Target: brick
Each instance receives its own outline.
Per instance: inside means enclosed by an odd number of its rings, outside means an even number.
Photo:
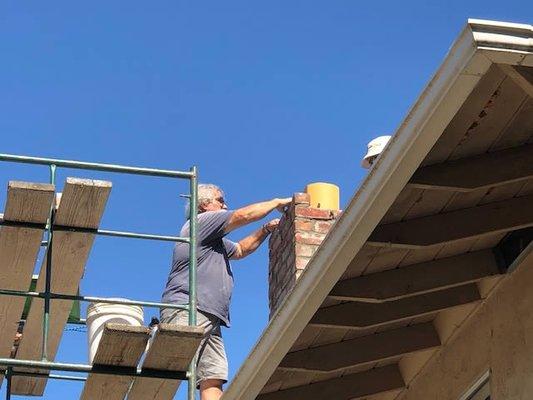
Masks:
[[[313,231],[314,229],[315,223],[312,221],[306,220],[296,219],[294,223],[295,225],[295,230],[298,231]]]
[[[296,282],[300,277],[312,257],[335,221],[334,218],[338,213],[326,210],[309,207],[307,194],[297,193],[293,197],[293,201],[283,215],[278,228],[272,235],[269,241],[269,288],[268,292],[270,311],[270,317],[274,314],[285,298],[293,289]]]
[[[295,239],[296,243],[312,245],[320,245],[324,239],[325,235],[321,234],[311,233],[296,233],[295,235]]]
[[[318,233],[325,233],[329,232],[335,221],[331,220],[333,221],[316,221],[314,224],[313,230]]]
[[[298,256],[311,257],[315,252],[317,248],[317,246],[310,245],[304,244],[297,244],[295,249],[297,257]]]
[[[301,257],[297,257],[296,260],[296,269],[299,270],[305,269],[310,259],[311,258]]]
[[[305,193],[294,193],[293,198],[293,203],[296,204],[305,204],[309,205],[310,203],[310,198],[309,194]]]
[[[305,207],[297,206],[295,209],[295,216],[300,217],[312,219],[321,219],[326,220],[333,219],[333,215],[331,211],[327,210],[309,207]]]
[[[342,214],[343,210],[331,210],[333,218],[337,218]]]

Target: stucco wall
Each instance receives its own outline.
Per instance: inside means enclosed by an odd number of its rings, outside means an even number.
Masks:
[[[410,383],[408,389],[398,398],[404,400],[458,400],[465,391],[487,370],[491,370],[491,400],[533,400],[533,255],[529,254],[518,268],[501,282],[475,313],[461,328],[458,334],[450,339],[445,348],[436,355],[426,366],[423,371]]]

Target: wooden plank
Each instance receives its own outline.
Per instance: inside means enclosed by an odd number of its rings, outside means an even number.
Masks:
[[[420,246],[427,246],[451,242],[458,240],[494,233],[503,232],[533,226],[533,196],[529,195],[502,201],[485,204],[478,206],[395,223],[387,224],[378,226],[370,236],[368,242],[374,245],[379,245],[416,248]]]
[[[288,373],[284,377],[278,390],[283,390],[288,389],[293,387],[297,387],[307,385],[312,383],[317,374],[313,372],[299,371],[285,371]]]
[[[375,394],[399,389],[404,387],[404,382],[397,365],[392,365],[353,374],[311,384],[259,395],[256,400],[292,400],[297,399],[320,400],[343,400],[356,399]]]
[[[350,302],[326,308],[319,309],[311,319],[309,324],[326,327],[337,328],[341,327],[355,329],[373,326],[385,325],[392,322],[423,315],[464,304],[479,301],[480,296],[475,283],[461,286],[384,303],[372,303]]]
[[[500,150],[502,149],[519,146],[527,143],[533,132],[533,98],[529,98],[522,106],[519,112],[515,116],[514,118],[502,133],[496,142],[491,146],[490,151]]]
[[[533,178],[533,145],[525,145],[512,148],[447,162],[424,167],[417,170],[409,182],[409,186],[424,188],[459,191],[469,191],[480,188],[502,185],[511,182],[521,181]]]
[[[46,222],[52,204],[54,189],[54,185],[49,184],[14,181],[8,182],[8,192],[5,210],[3,217],[3,221],[23,222],[36,223],[38,224]],[[1,228],[6,230],[6,227]]]
[[[486,152],[500,136],[501,134],[517,115],[528,97],[512,79],[507,78],[495,92],[485,107],[480,112],[474,123],[469,127],[464,136],[453,151],[449,159],[458,159]]]
[[[457,286],[476,281],[489,276],[500,274],[494,253],[491,249],[483,250],[411,265],[374,274],[365,275],[360,277],[339,281],[330,292],[329,297],[339,300],[377,302],[389,301]]]
[[[150,334],[150,329],[146,327],[107,323],[104,328],[98,348],[93,361],[93,365],[99,365],[129,367],[135,368],[137,365],[146,347]],[[133,380],[133,376],[109,375],[91,373],[88,377],[83,389],[80,399],[85,400],[123,400]]]
[[[456,307],[439,312],[433,322],[434,325],[438,332],[444,346],[446,341],[453,332],[460,328],[464,320],[468,315],[479,307],[481,303],[471,303],[465,305]],[[431,358],[437,350],[428,350],[407,355],[402,358],[399,363],[405,381],[409,384],[411,381]],[[468,205],[477,204],[479,201],[492,196],[493,190],[489,193],[485,190],[457,194],[458,198],[454,200],[454,204],[451,204],[451,208],[463,208]],[[499,241],[493,234],[475,239],[474,245],[470,247],[470,251],[475,250],[493,248]],[[444,245],[443,253],[454,253],[458,247],[464,248],[464,243],[469,241],[461,241]],[[481,284],[485,279],[478,282],[478,289],[482,298],[484,298]],[[474,193],[480,192],[477,197]]]
[[[509,77],[526,93],[531,97],[533,97],[533,68],[521,66],[513,66],[505,64],[500,64],[499,66],[505,74]]]
[[[369,246],[364,244],[348,265],[344,274],[342,278],[346,279],[352,277],[361,275],[362,272],[366,270],[373,257],[376,256],[381,249],[377,246]]]
[[[464,136],[470,126],[474,123],[480,112],[490,101],[491,97],[505,78],[505,74],[498,68],[493,65],[482,79],[446,128],[438,141],[423,162],[422,165],[429,165],[445,161]],[[399,196],[383,220],[382,224],[434,214],[442,209],[444,205],[442,201],[447,201],[451,199],[445,197],[441,198],[437,197],[439,193],[410,187],[408,184],[402,192],[403,196]],[[440,192],[444,195],[448,192]]]
[[[67,178],[62,197],[56,213],[55,224],[65,226],[89,228],[97,228],[105,207],[111,188],[111,182],[85,179]],[[94,234],[77,232],[55,231],[53,243],[52,278],[51,290],[56,293],[76,294],[94,238]],[[42,340],[43,300],[33,298],[17,354],[18,359],[32,359],[36,360],[41,358]],[[48,359],[54,360],[65,325],[72,306],[72,301],[58,300],[52,300],[51,305],[48,350]],[[13,394],[34,395],[43,395],[46,379],[29,377],[15,376],[12,381],[12,390]],[[36,287],[36,291],[44,291],[45,285],[45,256]]]
[[[310,347],[311,345],[316,339],[320,333],[321,330],[322,329],[310,326],[306,326],[302,332],[298,337],[292,346],[290,351],[296,351],[305,349]]]
[[[374,255],[365,270],[363,270],[361,275],[365,275],[377,273],[397,267],[406,256],[409,250],[404,248],[388,248],[382,247],[378,249],[378,253]]]
[[[430,190],[423,190],[415,202],[401,220],[407,220],[435,214],[442,211],[451,200],[455,194],[451,192]]]
[[[321,345],[326,345],[339,342],[343,340],[349,330],[341,327],[335,329],[329,328],[325,329],[321,329],[315,326],[314,328],[320,329],[319,333],[312,343],[310,347],[315,347]]]
[[[439,337],[431,322],[398,329],[395,329],[319,347],[288,353],[281,362],[279,368],[316,371],[331,371],[369,363],[378,362],[403,355],[440,346]]]
[[[8,183],[7,200],[3,220],[7,222],[27,222],[39,224],[43,224],[43,229],[37,229],[9,226],[3,226],[0,231],[0,286],[5,289],[24,291],[29,289],[35,262],[39,251],[45,224],[49,215],[54,195],[54,186],[49,184],[18,182],[13,181]],[[13,344],[26,299],[22,297],[10,296],[0,296],[0,352],[0,357],[5,358],[10,357]]]
[[[269,382],[261,393],[265,393],[299,387],[323,381],[327,381],[347,375],[350,375],[370,370],[376,367],[375,366],[371,367],[364,366],[351,368],[345,370],[329,372],[321,372],[319,373],[311,371],[295,370],[290,370],[276,369],[273,374]]]
[[[152,341],[143,363],[142,368],[161,370],[180,371],[186,371],[196,352],[204,336],[204,330],[200,327],[174,325],[170,324],[159,324],[158,329]],[[136,378],[128,395],[128,400],[148,400],[152,399],[163,400],[172,400],[181,382],[181,380],[150,378]]]
[[[470,129],[477,124],[481,113],[492,105],[491,100],[506,76],[497,66],[491,66],[464,103],[448,125],[439,139],[423,162],[423,166],[444,162],[448,158]]]
[[[276,369],[271,376],[261,391],[260,394],[272,392],[280,390],[283,382],[289,378],[293,371],[288,371],[284,370]]]
[[[443,246],[435,246],[431,247],[427,247],[421,248],[414,250],[410,250],[409,252],[399,265],[400,268],[406,266],[420,263],[424,262],[428,262],[438,258]]]
[[[383,218],[380,223],[381,224],[396,222],[402,220],[412,207],[419,199],[422,194],[423,190],[412,187],[406,185],[402,190]]]

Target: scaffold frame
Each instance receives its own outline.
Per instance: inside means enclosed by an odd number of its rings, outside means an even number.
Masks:
[[[40,376],[44,378],[77,381],[85,381],[87,377],[58,374],[47,374],[24,371],[14,371],[15,366],[36,370],[60,371],[105,374],[153,378],[188,380],[188,400],[194,400],[196,392],[196,356],[192,361],[187,372],[179,372],[159,370],[137,370],[137,368],[80,364],[61,363],[48,360],[48,335],[50,319],[50,301],[55,299],[130,305],[158,308],[188,309],[188,322],[190,326],[196,326],[197,316],[196,283],[197,253],[196,237],[197,233],[198,199],[198,171],[196,166],[192,166],[189,171],[168,170],[120,165],[5,154],[0,154],[0,161],[49,166],[49,183],[55,185],[57,168],[91,170],[115,173],[150,176],[189,180],[189,194],[180,196],[187,198],[190,204],[188,217],[190,222],[189,237],[184,237],[100,229],[77,228],[54,225],[54,215],[55,211],[53,203],[46,224],[38,224],[0,220],[0,226],[15,226],[45,230],[46,239],[40,244],[46,249],[45,280],[45,290],[41,292],[11,290],[0,287],[0,295],[44,299],[43,328],[42,332],[43,338],[41,360],[27,360],[8,358],[0,358],[0,366],[4,367],[7,384],[6,393],[6,400],[11,400],[11,378],[16,375],[27,376]],[[55,293],[51,291],[52,249],[54,231],[64,231],[90,233],[95,235],[163,241],[189,243],[189,302],[185,304],[173,304],[147,301],[127,300],[112,298]]]

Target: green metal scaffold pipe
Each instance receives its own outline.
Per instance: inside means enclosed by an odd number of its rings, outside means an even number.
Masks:
[[[46,229],[47,231],[46,258],[45,283],[44,302],[43,324],[42,347],[42,361],[48,361],[48,341],[50,317],[50,301],[52,265],[53,239],[53,225],[55,213],[55,207],[52,203]],[[50,170],[50,183],[55,186],[55,181],[56,167],[54,163],[49,166]]]
[[[190,191],[191,195],[190,200],[189,230],[190,235],[189,254],[189,325],[193,326],[197,324],[197,305],[196,282],[197,256],[197,226],[198,204],[198,189],[197,172],[196,167],[192,167],[191,170],[192,175],[190,182]],[[189,368],[188,395],[188,400],[195,400],[196,382],[196,369],[197,355],[193,359]]]
[[[13,371],[13,367],[23,367],[31,369],[39,369],[133,376],[155,378],[189,380],[188,399],[195,400],[196,376],[196,356],[192,362],[188,372],[161,371],[121,367],[96,365],[71,364],[48,361],[48,339],[50,315],[50,300],[58,299],[88,301],[145,306],[151,307],[185,309],[189,311],[189,325],[196,325],[196,279],[197,257],[196,239],[198,207],[198,189],[197,168],[193,167],[187,172],[97,163],[4,154],[0,154],[0,161],[44,165],[48,165],[50,169],[50,183],[55,184],[56,169],[59,167],[154,176],[186,179],[190,180],[190,215],[190,237],[180,237],[98,229],[73,228],[54,225],[54,206],[51,207],[49,219],[45,225],[0,220],[0,225],[11,226],[21,226],[37,229],[46,229],[48,239],[41,244],[47,248],[45,292],[37,292],[0,289],[0,295],[32,297],[44,298],[42,361],[0,358],[0,366],[7,367],[6,372],[7,383],[6,400],[11,399],[11,380],[14,375],[39,376],[43,375],[36,372]],[[53,238],[54,231],[86,232],[98,235],[189,243],[190,266],[189,271],[189,304],[171,304],[107,298],[53,293],[51,289]],[[80,381],[85,381],[85,377],[77,376],[46,374],[47,378]]]
[[[69,160],[56,159],[25,156],[6,154],[0,154],[0,161],[5,161],[30,164],[49,165],[53,164],[59,167],[74,169],[95,170],[107,172],[127,173],[130,174],[177,178],[190,179],[192,176],[192,172],[186,172],[169,170],[135,167],[111,164],[86,162]]]

